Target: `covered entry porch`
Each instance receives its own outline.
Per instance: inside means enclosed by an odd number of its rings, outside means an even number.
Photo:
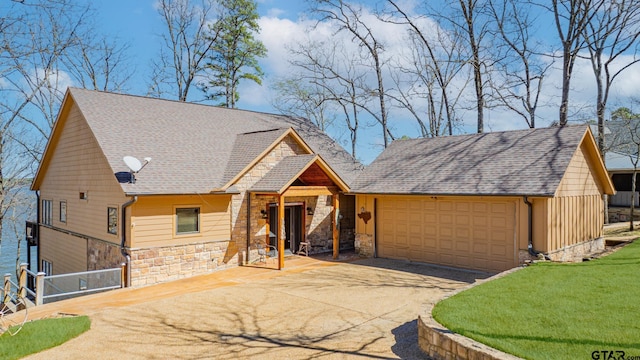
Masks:
[[[270,255],[276,257],[276,269],[282,269],[285,265],[285,255],[299,253],[301,249],[307,254],[314,251],[319,252],[331,251],[334,258],[338,258],[340,247],[340,195],[349,190],[344,182],[316,155],[299,155],[286,158],[248,191],[251,221],[248,222],[249,226],[248,262],[253,263],[263,257]]]

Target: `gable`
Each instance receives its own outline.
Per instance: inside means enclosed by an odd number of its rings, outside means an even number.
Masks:
[[[227,167],[225,178],[229,178],[221,190],[225,190],[234,184],[246,174],[260,163],[266,163],[261,166],[268,170],[284,158],[289,156],[307,154],[312,154],[313,152],[298,134],[292,128],[282,130],[243,134],[238,134],[232,155]],[[263,172],[260,177],[265,175]]]
[[[597,150],[595,140],[591,131],[587,131],[581,142],[579,147],[577,148],[557,189],[556,196],[574,196],[607,194],[612,195],[615,191],[612,183],[607,173],[601,158]]]
[[[83,191],[98,188],[102,191],[111,191],[122,194],[121,189],[111,169],[77,105],[71,101],[67,112],[65,111],[55,130],[46,152],[47,157],[43,162],[33,186],[33,190],[41,190],[53,187],[57,191]]]

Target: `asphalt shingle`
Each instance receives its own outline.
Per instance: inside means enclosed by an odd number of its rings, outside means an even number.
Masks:
[[[432,138],[395,141],[360,175],[351,188],[354,193],[453,195],[526,195],[553,196],[565,172],[570,161],[587,130],[587,126],[568,126],[561,128],[545,128]]]
[[[123,156],[133,156],[139,159],[150,156],[153,160],[137,175],[135,184],[121,183],[124,191],[129,194],[174,194],[207,193],[222,186],[253,159],[248,159],[254,154],[258,155],[267,146],[288,128],[293,128],[315,152],[319,154],[345,182],[349,183],[363,167],[325,134],[307,120],[285,116],[151,98],[71,88],[69,92],[81,111],[114,173],[129,171],[122,160]]]

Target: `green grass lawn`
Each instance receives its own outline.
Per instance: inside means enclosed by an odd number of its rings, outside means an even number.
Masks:
[[[45,319],[26,323],[22,329],[13,337],[7,332],[0,336],[0,359],[18,359],[30,354],[36,353],[59,345],[81,334],[90,328],[90,319],[86,316],[81,316],[77,317],[72,317]]]
[[[437,304],[433,311],[434,318],[449,329],[503,351],[528,359],[592,359],[593,351],[624,351],[627,358],[640,355],[640,240],[610,255],[590,262],[568,264],[550,263],[539,263],[506,276],[469,289]]]

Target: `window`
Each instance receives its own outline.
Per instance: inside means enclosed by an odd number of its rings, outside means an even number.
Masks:
[[[65,223],[67,222],[67,205],[66,201],[60,201],[60,216],[59,218],[60,222]]]
[[[52,262],[43,259],[42,262],[42,272],[43,272],[48,276],[52,275]]]
[[[108,233],[111,234],[117,234],[118,220],[118,211],[116,207],[108,207]]]
[[[176,234],[180,234],[195,233],[199,232],[199,216],[200,208],[176,208]]]
[[[42,209],[41,207],[42,214],[42,218],[41,220],[43,225],[52,225],[52,200],[42,200]]]

